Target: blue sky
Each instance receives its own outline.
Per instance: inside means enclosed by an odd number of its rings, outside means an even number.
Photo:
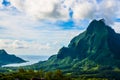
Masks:
[[[0,0],[0,49],[4,49],[8,51],[6,52],[13,53],[19,55],[25,54],[26,55],[49,55],[56,54],[61,47],[63,46],[67,46],[72,38],[82,32],[86,29],[91,20],[104,18],[107,24],[113,27],[117,33],[120,33],[120,10],[119,6],[120,4],[120,0]]]

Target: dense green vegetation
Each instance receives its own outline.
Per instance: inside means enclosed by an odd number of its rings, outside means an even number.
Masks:
[[[76,79],[81,80],[119,80],[120,78],[120,71],[108,70],[104,70],[102,71],[86,71],[74,73],[74,76],[76,76]],[[80,75],[78,76],[75,75]]]
[[[19,70],[14,72],[0,73],[0,80],[28,80],[37,79],[52,80],[120,80],[120,70],[111,70],[95,71],[82,71],[67,73],[63,72],[60,70],[50,71],[46,71],[48,72],[41,70],[25,70],[21,68]]]
[[[15,72],[1,73],[0,74],[0,80],[31,80],[33,78],[41,79],[50,80],[71,80],[71,78],[67,75],[63,75],[62,71],[60,70],[53,71],[45,72],[42,70],[37,71],[35,70],[29,70],[19,69],[19,70]]]

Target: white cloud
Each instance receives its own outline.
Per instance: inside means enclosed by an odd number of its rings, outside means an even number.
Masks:
[[[40,20],[38,19],[42,20],[46,19],[51,21],[51,20],[55,21],[53,20],[68,20],[69,18],[69,8],[71,8],[72,9],[74,13],[73,15],[73,19],[80,20],[86,19],[90,20],[96,18],[104,18],[108,24],[113,24],[114,20],[115,17],[116,19],[119,15],[120,7],[119,9],[120,0],[102,0],[99,2],[96,1],[98,0],[49,0],[51,1],[47,0],[38,0],[40,1],[36,0],[8,0],[12,3],[10,4],[18,9],[17,10],[21,11],[21,12],[26,14],[35,19]]]
[[[28,46],[26,42],[24,41],[17,40],[5,39],[0,39],[0,48],[3,49],[1,48],[5,49],[3,48],[9,49],[7,48],[15,49],[19,49],[28,48]]]
[[[112,28],[116,31],[114,32],[120,33],[120,22],[115,22],[112,26]]]
[[[59,20],[60,19],[61,20],[65,20],[69,18],[69,17],[68,13],[69,14],[68,10],[61,6],[60,1],[58,0],[49,0],[51,1],[47,0],[38,0],[40,1],[36,0],[32,1],[34,0],[10,0],[10,1],[12,5],[13,6],[17,8],[18,10],[27,14],[36,19],[46,19],[44,18],[49,19],[53,19],[53,20],[57,18]]]
[[[27,16],[26,16],[23,14],[17,14],[13,15],[14,13],[7,11],[0,11],[0,27],[4,29],[1,30],[1,34],[5,34],[4,35],[0,35],[0,38],[4,38],[19,39],[17,40],[22,39],[26,39],[30,40],[39,38],[37,37],[40,35],[36,33],[40,33],[38,32],[40,31],[38,30],[43,31],[47,29],[52,29],[52,28],[48,26],[48,25],[41,22],[39,22],[35,21]],[[37,29],[35,28],[40,28],[38,29],[40,30]],[[53,28],[55,27],[53,26],[52,26]]]
[[[61,30],[62,31],[49,31],[42,33],[44,32],[41,32],[37,33],[41,35],[42,36],[37,36],[39,37],[35,40],[31,41],[27,41],[23,39],[23,40],[7,39],[0,39],[0,49],[4,49],[8,51],[9,53],[13,53],[18,55],[19,53],[19,55],[22,54],[31,55],[29,54],[40,55],[49,55],[56,54],[61,47],[63,46],[67,46],[70,40],[75,36],[81,32],[83,31],[77,31],[79,30],[73,31],[74,30],[69,31],[65,31]]]
[[[74,15],[73,13],[73,18],[79,20],[84,20],[85,18],[90,19],[94,17],[96,11],[96,7],[95,3],[89,2],[90,1],[85,1],[81,0],[81,1],[75,3],[72,9],[73,9]]]
[[[120,0],[105,0],[101,2],[99,6],[98,15],[98,16],[102,18],[103,17],[106,21],[107,24],[113,24],[116,17],[117,19],[118,15],[117,13],[120,11],[119,4],[120,6]],[[99,14],[99,12],[100,12],[100,13]]]
[[[0,7],[2,7],[2,3],[1,5],[2,1],[3,0],[0,0]]]
[[[116,18],[120,17],[119,16],[120,10],[119,6],[120,2],[120,0],[102,0],[99,2],[96,1],[98,0],[59,0],[62,2],[57,4],[60,4],[62,7],[62,9],[57,9],[62,12],[59,13],[63,13],[64,11],[65,15],[69,16],[69,12],[68,12],[70,8],[73,10],[73,18],[75,21],[76,23],[76,20],[78,24],[78,20],[80,22],[82,20],[86,20],[84,19],[88,20],[97,19],[103,18],[105,19],[107,24],[112,25],[110,24],[114,24],[115,17]],[[48,18],[46,17],[45,17],[46,19]],[[66,8],[63,8],[64,7]]]
[[[100,2],[99,3],[95,0],[76,0],[76,3],[75,0],[71,7],[74,13],[73,15],[73,19],[78,20],[86,20],[84,19],[90,20],[99,18],[103,18],[105,19],[107,24],[111,24],[110,25],[114,23],[115,18],[118,18],[120,14],[118,13],[120,13],[120,9],[119,4],[120,6],[120,0],[103,0]],[[70,2],[66,5],[71,5],[71,4]],[[74,1],[72,0],[71,0],[72,3]]]
[[[63,6],[67,8],[68,9],[72,7],[72,5],[73,7],[76,1],[74,0],[61,0]]]
[[[24,54],[28,55],[32,54],[39,55],[51,55],[57,53],[60,48],[64,45],[68,46],[67,45],[68,43],[71,39],[73,37],[82,31],[76,30],[63,30],[58,26],[54,24],[45,23],[41,21],[41,22],[34,20],[30,18],[28,17],[30,16],[25,16],[25,14],[19,13],[15,13],[8,10],[6,12],[6,10],[4,11],[0,11],[0,49],[4,49],[8,51],[9,53],[20,54]]]

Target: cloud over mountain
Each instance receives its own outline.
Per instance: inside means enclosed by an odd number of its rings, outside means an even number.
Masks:
[[[59,20],[68,20],[70,17],[69,12],[70,14],[70,8],[73,12],[73,19],[78,20],[82,20],[86,19],[90,20],[96,18],[103,18],[107,21],[105,22],[112,24],[114,20],[114,18],[119,18],[118,16],[120,12],[119,13],[120,9],[119,7],[120,1],[120,0],[102,0],[98,2],[97,0],[68,0],[70,1],[66,0],[49,0],[51,1],[45,0],[33,0],[35,1],[31,0],[9,0],[11,4],[11,6],[13,6],[18,10],[28,15],[29,15],[35,19],[42,19]]]

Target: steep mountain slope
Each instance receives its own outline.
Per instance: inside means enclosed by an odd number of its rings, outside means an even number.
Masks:
[[[69,47],[62,47],[59,51],[57,55],[54,55],[50,57],[47,61],[43,61],[33,65],[37,67],[36,69],[43,69],[48,70],[61,69],[65,71],[69,71],[82,70],[84,71],[89,70],[108,69],[111,69],[120,68],[120,34],[115,33],[115,32],[112,28],[105,24],[103,19],[98,21],[97,20],[93,20],[89,25],[86,31],[85,31],[77,36],[73,38],[68,46]]]
[[[14,63],[19,63],[26,62],[26,61],[20,58],[15,56],[16,55],[10,55],[4,50],[0,50],[0,66],[3,65]]]

